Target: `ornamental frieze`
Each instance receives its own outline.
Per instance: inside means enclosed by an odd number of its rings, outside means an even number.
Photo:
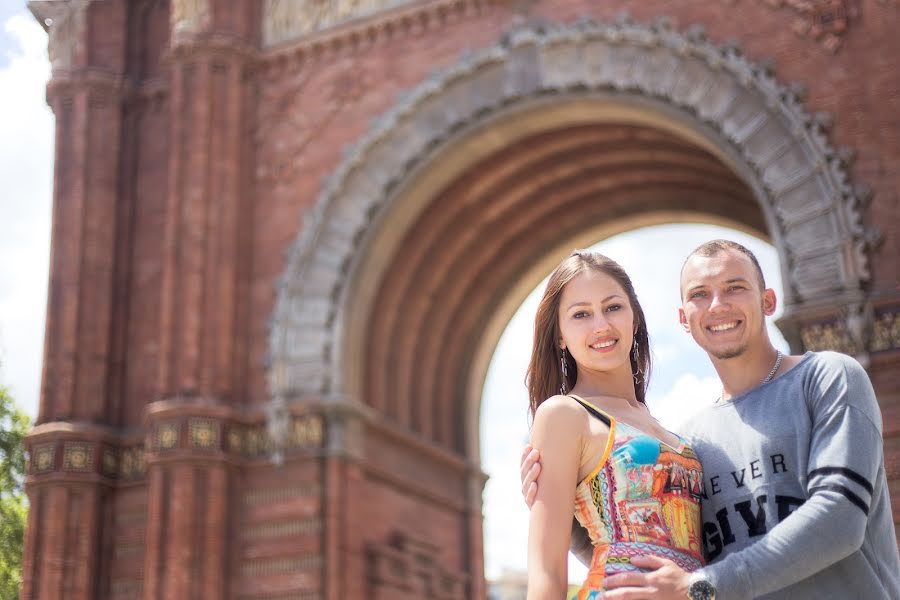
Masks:
[[[877,316],[874,323],[871,347],[873,352],[895,349],[900,349],[900,312],[893,312],[891,313],[884,313]]]
[[[67,439],[37,442],[28,446],[27,475],[40,478],[47,475],[59,474],[99,476],[108,483],[126,483],[143,479],[148,472],[147,457],[167,456],[175,452],[209,453],[222,450],[228,459],[269,459],[275,447],[264,424],[242,424],[211,417],[189,417],[177,419],[169,419],[152,424],[143,443],[113,442],[107,439]],[[322,448],[325,441],[325,425],[321,415],[307,414],[289,419],[283,450],[289,453]]]
[[[262,38],[264,47],[301,37],[351,21],[412,3],[412,0],[265,0],[263,11],[263,25]]]
[[[855,356],[865,354],[864,348],[873,353],[900,349],[900,311],[888,311],[878,313],[872,318],[865,318],[866,323],[854,327],[854,319],[843,319],[807,324],[800,329],[800,336],[805,350],[832,350]],[[854,334],[854,328],[861,330]]]
[[[265,0],[262,22],[262,43],[264,47],[270,47],[358,21],[396,9],[420,4],[426,14],[431,3],[417,3],[412,0]],[[798,35],[812,40],[831,53],[838,52],[847,35],[861,18],[861,0],[753,0],[773,9],[789,11],[791,16],[785,20],[785,25]],[[514,13],[527,15],[539,0],[508,0]],[[880,6],[900,7],[900,0],[877,0]],[[718,0],[725,4],[737,4],[741,0]]]

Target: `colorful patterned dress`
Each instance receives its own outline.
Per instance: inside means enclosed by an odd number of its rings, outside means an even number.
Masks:
[[[609,574],[641,570],[630,562],[632,557],[650,554],[669,559],[687,571],[693,571],[702,566],[700,503],[702,484],[702,469],[696,454],[682,439],[678,448],[673,448],[660,440],[625,423],[619,422],[581,398],[572,396],[592,414],[610,426],[609,439],[603,455],[594,470],[576,486],[575,517],[586,530],[594,548],[589,573],[577,596],[577,600],[590,600],[601,597],[604,577]]]

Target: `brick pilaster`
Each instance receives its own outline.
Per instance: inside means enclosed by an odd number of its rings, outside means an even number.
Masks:
[[[103,460],[111,453],[112,432],[105,428],[111,396],[108,386],[111,360],[111,316],[118,300],[113,282],[117,258],[120,171],[119,164],[123,98],[127,92],[123,77],[124,39],[114,33],[102,40],[90,34],[94,27],[113,33],[124,29],[128,7],[120,0],[108,2],[32,2],[29,7],[48,30],[52,77],[47,88],[47,100],[56,117],[56,133],[51,252],[43,372],[38,424],[26,438],[29,460],[26,489],[34,512],[29,517],[23,569],[23,598],[88,600],[100,596],[103,522],[112,482],[108,472],[116,468]]]
[[[241,137],[244,130],[245,76],[251,54],[249,47],[233,35],[202,30],[191,35],[172,36],[176,40],[169,56],[171,87],[170,143],[167,215],[164,247],[158,391],[161,398],[186,397],[216,398],[227,403],[242,395],[244,350],[240,333],[246,324],[242,290],[248,275],[248,229],[249,213],[243,187],[245,168],[241,160]]]

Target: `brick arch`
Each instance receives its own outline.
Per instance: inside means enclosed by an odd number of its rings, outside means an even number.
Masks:
[[[852,153],[832,148],[827,137],[828,117],[806,112],[798,88],[778,82],[765,67],[751,63],[736,48],[714,46],[697,27],[684,33],[662,25],[600,24],[586,21],[572,26],[527,26],[511,32],[495,46],[465,57],[456,65],[429,78],[380,119],[326,182],[290,253],[286,271],[280,282],[270,337],[269,385],[273,397],[288,398],[358,393],[348,355],[347,329],[360,320],[349,298],[367,272],[362,263],[388,260],[386,248],[393,248],[424,207],[408,199],[424,179],[440,177],[426,167],[439,159],[444,174],[460,174],[468,165],[464,156],[477,157],[479,145],[470,143],[488,128],[500,128],[509,116],[567,102],[604,104],[606,116],[667,128],[721,159],[745,182],[762,211],[766,232],[779,252],[786,281],[786,324],[803,311],[841,309],[859,312],[866,301],[864,288],[869,276],[867,250],[874,236],[862,227],[860,212],[869,194],[849,181],[846,162]],[[443,180],[430,183],[431,190],[450,183]],[[459,164],[446,160],[453,147]],[[379,247],[380,237],[394,240]]]

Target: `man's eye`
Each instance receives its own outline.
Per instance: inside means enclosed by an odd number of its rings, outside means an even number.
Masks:
[[[704,291],[695,291],[690,294],[690,298],[698,298],[703,297],[706,295]]]

